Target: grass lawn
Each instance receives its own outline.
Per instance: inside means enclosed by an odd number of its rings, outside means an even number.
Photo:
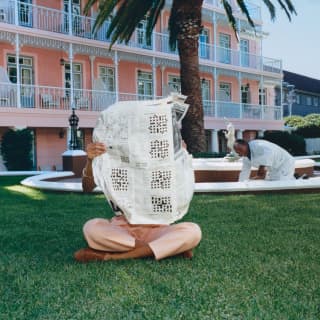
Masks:
[[[158,262],[151,259],[84,264],[75,263],[72,252],[86,245],[82,235],[82,225],[89,219],[95,217],[111,217],[112,213],[105,203],[104,196],[66,193],[43,192],[19,186],[20,177],[0,177],[0,319],[51,319],[92,319],[96,320],[153,319],[165,320],[184,319],[265,319],[275,320],[282,319],[320,319],[320,194],[278,195],[273,194],[220,196],[216,195],[198,195],[194,197],[189,213],[184,219],[200,224],[203,232],[203,239],[191,261],[180,258],[165,259]]]

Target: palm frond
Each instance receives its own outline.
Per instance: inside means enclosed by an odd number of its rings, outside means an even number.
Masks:
[[[250,15],[244,0],[237,0],[237,3],[240,8],[242,12],[243,13],[245,14],[250,25],[251,25],[254,29],[255,25]]]
[[[290,22],[291,20],[291,14],[294,13],[296,14],[295,8],[293,6],[290,0],[284,0],[286,1],[278,0],[278,2],[283,10],[284,10]]]
[[[288,10],[289,10],[291,14],[293,14],[297,15],[297,13],[294,6],[293,5],[291,1],[292,0],[285,0],[286,6],[287,4]]]
[[[235,33],[236,38],[238,39],[238,30],[235,17],[234,17],[232,8],[228,1],[229,0],[221,0],[228,18],[229,22],[231,25]]]
[[[152,32],[160,14],[165,4],[165,0],[162,0],[158,1],[152,1],[153,3],[151,8],[149,12],[148,12],[146,29],[146,33],[147,43],[151,38]]]
[[[274,4],[269,0],[263,0],[264,3],[267,7],[269,11],[272,22],[275,19],[276,15],[276,10]]]
[[[178,21],[176,6],[176,2],[174,1],[172,6],[170,15],[168,23],[169,37],[169,46],[172,51],[176,50],[177,40],[178,35],[179,31],[179,28],[176,22]]]
[[[106,36],[111,38],[110,48],[117,41],[128,43],[131,37],[141,20],[146,20],[146,37],[147,43],[151,42],[152,31],[163,8],[165,3],[165,0],[122,0],[100,0],[99,3],[99,12],[94,25],[93,30],[95,32],[101,27],[106,20],[110,18],[110,23]],[[91,8],[98,0],[88,0],[86,5],[84,11],[87,14]],[[116,11],[115,15],[113,16],[114,11]]]

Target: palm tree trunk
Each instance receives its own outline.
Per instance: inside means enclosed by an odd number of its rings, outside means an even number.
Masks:
[[[182,132],[182,136],[187,145],[188,151],[191,153],[204,152],[206,147],[204,125],[202,99],[199,71],[199,57],[198,53],[199,41],[199,35],[201,31],[201,12],[203,0],[196,0],[192,1],[186,0],[174,0],[171,13],[177,32],[177,38],[180,61],[181,87],[182,94],[188,97],[186,102],[190,105],[188,112],[183,121]]]

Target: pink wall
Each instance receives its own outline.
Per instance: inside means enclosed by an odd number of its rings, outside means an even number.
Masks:
[[[152,69],[150,65],[144,64],[133,63],[129,61],[120,61],[119,66],[119,79],[121,79],[121,81],[119,81],[119,91],[125,93],[137,93],[137,74],[138,70],[144,71],[147,72],[152,72]]]
[[[66,135],[62,140],[59,135],[60,128],[36,128],[36,146],[37,162],[37,166],[44,167],[56,165],[61,166],[62,164],[62,153],[67,150],[67,139]]]

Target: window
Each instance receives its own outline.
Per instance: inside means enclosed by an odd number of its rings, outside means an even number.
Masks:
[[[249,104],[250,102],[250,88],[249,84],[245,84],[247,85],[242,85],[241,88],[241,103]]]
[[[152,48],[151,44],[147,44],[146,35],[146,21],[144,20],[142,21],[140,21],[137,28],[137,43],[139,47],[147,49],[151,49]]]
[[[319,101],[318,97],[313,97],[313,104],[314,106],[318,106],[319,105]]]
[[[139,70],[138,73],[137,82],[138,98],[139,100],[143,100],[152,98],[153,94],[153,84],[152,73],[150,72],[144,72]]]
[[[218,99],[221,101],[231,101],[231,83],[227,83],[221,82],[219,85],[219,90]]]
[[[115,91],[115,79],[114,68],[105,66],[99,66],[99,77],[103,82],[105,85],[107,91],[111,91],[111,92]]]
[[[298,94],[296,94],[296,104],[300,104],[300,95]]]
[[[19,20],[19,24],[23,26],[30,27],[32,27],[32,9],[33,11],[32,4],[32,0],[20,0],[18,3]]]
[[[82,26],[81,25],[81,19],[80,15],[81,13],[80,0],[71,0],[72,16],[73,14],[72,21],[72,28],[73,28],[72,32],[77,35],[77,34],[81,33]],[[69,0],[64,0],[64,12],[66,13],[64,16],[64,31],[67,32],[69,31],[69,18],[68,14],[69,10]]]
[[[259,105],[265,105],[267,104],[266,97],[266,90],[265,88],[261,89],[260,87],[259,92]]]
[[[75,96],[80,96],[81,91],[82,87],[82,65],[78,63],[74,63],[73,66],[73,87],[75,91]],[[70,89],[71,87],[71,67],[70,63],[65,63],[64,67],[65,77],[65,88]],[[69,96],[70,94],[70,90],[66,90],[66,95]]]
[[[33,59],[30,57],[21,56],[19,57],[20,79],[20,83],[23,84],[33,84]],[[17,83],[17,74],[16,61],[16,57],[12,55],[8,55],[7,58],[8,73],[10,81],[14,83]]]
[[[227,34],[221,33],[219,35],[219,44],[220,48],[218,48],[218,58],[219,62],[229,64],[231,63],[231,36]]]
[[[19,79],[21,86],[21,105],[24,107],[34,107],[34,87],[32,86],[34,83],[33,60],[31,57],[21,56],[19,58],[19,65],[20,79]],[[12,55],[7,55],[7,66],[8,74],[9,78],[12,83],[17,83],[17,71],[16,56]]]
[[[181,93],[181,82],[180,77],[173,75],[169,75],[168,78],[168,86],[170,90],[170,91],[177,92]]]
[[[202,79],[201,81],[201,85],[202,97],[203,101],[207,101],[211,100],[210,87],[210,80]]]
[[[249,41],[246,39],[242,39],[240,40],[240,44],[241,62],[241,66],[249,67]]]
[[[311,106],[312,104],[312,97],[310,96],[306,96],[306,102],[307,106]]]
[[[199,37],[200,44],[199,47],[199,57],[204,59],[208,59],[209,57],[209,49],[208,45],[209,41],[209,29],[205,28],[201,31],[201,33]]]

